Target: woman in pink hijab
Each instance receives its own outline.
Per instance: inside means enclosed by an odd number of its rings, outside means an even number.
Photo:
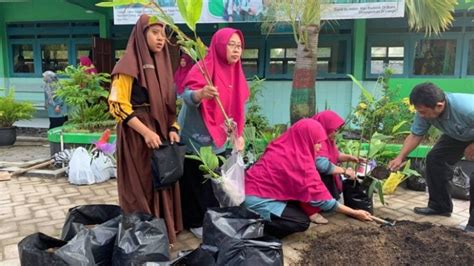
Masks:
[[[309,226],[310,221],[299,205],[304,203],[328,212],[335,211],[348,215],[363,221],[371,221],[370,214],[362,210],[355,210],[337,202],[331,195],[322,181],[314,163],[322,144],[327,138],[325,131],[319,122],[312,119],[301,119],[268,146],[261,158],[246,172],[245,182],[246,199],[242,205],[257,212],[266,220],[265,231],[269,234],[281,238],[293,233],[306,230]]]
[[[80,59],[80,65],[86,67],[86,69],[85,71],[90,74],[96,74],[97,72],[97,70],[93,64],[91,59],[87,56],[82,56],[78,59]]]
[[[345,162],[349,161],[358,163],[360,159],[354,156],[342,153],[340,153],[336,144],[335,139],[336,134],[340,128],[344,125],[344,121],[336,112],[329,110],[325,110],[313,116],[312,118],[320,123],[324,129],[328,137],[321,145],[321,149],[316,160],[316,167],[321,176],[321,178],[333,198],[339,200],[342,189],[342,184],[341,175],[344,175],[353,180],[356,176],[355,171],[351,168],[345,168],[338,165],[341,162]],[[307,205],[302,207],[310,218],[312,222],[323,224],[329,222],[324,218],[318,214],[319,210]]]
[[[224,28],[217,31],[213,36],[206,57],[192,67],[183,83],[184,91],[181,95],[184,103],[178,118],[178,122],[182,128],[180,133],[183,142],[187,144],[189,154],[195,154],[201,147],[211,146],[215,154],[223,154],[225,150],[225,144],[227,140],[227,136],[224,124],[225,118],[218,105],[216,98],[218,96],[227,115],[233,119],[237,125],[235,147],[239,150],[243,149],[244,142],[242,136],[245,120],[245,104],[249,95],[249,90],[240,59],[244,45],[244,39],[242,33],[238,30],[230,28]],[[218,203],[214,196],[210,181],[206,182],[199,168],[199,162],[191,159],[185,159],[184,174],[180,181],[182,200],[183,219],[185,228],[190,228],[198,237],[202,231],[202,223],[204,215],[208,207],[219,207]],[[198,67],[206,69],[214,86],[209,86]]]
[[[183,53],[180,58],[178,69],[176,71],[174,75],[174,79],[176,91],[177,94],[180,95],[184,92],[184,88],[183,83],[188,73],[191,69],[193,65],[193,61],[191,57],[188,55]]]

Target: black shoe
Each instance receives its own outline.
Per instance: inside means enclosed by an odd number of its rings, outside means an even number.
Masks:
[[[474,225],[469,225],[468,223],[464,229],[465,232],[469,232],[474,233]]]
[[[451,212],[441,211],[436,210],[428,207],[416,207],[415,206],[414,211],[416,214],[425,215],[437,215],[449,217],[451,216]]]

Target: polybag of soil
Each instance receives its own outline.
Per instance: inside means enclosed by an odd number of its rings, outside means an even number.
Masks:
[[[178,258],[177,258],[171,262],[171,265],[176,266],[185,266],[183,265],[192,266],[200,266],[198,265],[207,266],[212,266],[216,265],[217,255],[218,250],[216,247],[212,246],[205,245],[201,245],[201,246],[194,250],[189,251],[185,251],[184,254],[178,254]]]
[[[69,209],[64,225],[62,229],[61,239],[68,241],[74,237],[79,231],[87,227],[92,227],[103,223],[122,214],[122,211],[120,207],[116,205],[99,204],[97,205],[83,205],[74,207]]]
[[[58,255],[70,264],[73,265],[91,265],[89,262],[96,265],[110,265],[112,262],[112,258],[116,236],[118,231],[118,226],[121,219],[120,215],[101,224],[88,228],[86,224],[65,246],[58,250]]]
[[[169,261],[169,242],[167,234],[167,230],[163,219],[158,219],[151,215],[144,213],[135,213],[123,215],[120,222],[112,259],[112,265],[141,265],[147,262],[165,262]]]
[[[209,208],[205,215],[203,222],[203,244],[214,246],[220,248],[222,242],[223,242],[228,238],[249,239],[256,238],[263,236],[264,222],[260,217],[260,215],[243,207],[228,207],[226,208]]]
[[[416,171],[421,175],[419,176],[412,175],[407,178],[406,182],[407,188],[416,191],[425,191],[426,189],[427,183],[426,185],[425,171],[426,163],[425,158],[421,158],[423,159],[416,159],[412,160],[410,168]]]
[[[453,178],[449,181],[451,196],[454,198],[459,199],[470,200],[470,180],[474,180],[474,162],[466,161],[462,160],[457,163],[454,167],[453,172]]]
[[[36,233],[26,237],[19,242],[18,245],[19,256],[21,265],[25,266],[48,265],[57,266],[68,265],[64,260],[57,256],[56,251],[68,242],[48,236],[42,233]]]
[[[343,181],[343,192],[344,204],[349,207],[356,209],[365,210],[373,214],[373,198],[369,197],[365,188],[357,181],[347,179]]]
[[[283,265],[283,256],[282,243],[280,240],[273,237],[261,237],[263,238],[251,239],[240,239],[234,238],[225,240],[220,247],[217,260],[217,265],[246,265],[250,266],[257,265],[269,265],[278,266]]]

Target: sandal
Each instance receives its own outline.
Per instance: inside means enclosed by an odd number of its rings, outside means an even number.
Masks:
[[[313,215],[309,217],[311,222],[317,224],[328,224],[329,221],[320,214],[318,213],[317,213],[313,214]]]

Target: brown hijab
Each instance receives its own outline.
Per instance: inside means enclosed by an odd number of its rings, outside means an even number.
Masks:
[[[111,75],[120,74],[125,74],[133,77],[137,80],[139,85],[147,89],[150,102],[151,116],[158,122],[160,129],[160,135],[167,139],[169,129],[176,120],[176,97],[173,88],[173,76],[169,52],[167,45],[165,44],[161,52],[152,54],[149,50],[146,39],[146,31],[149,26],[157,24],[165,26],[158,21],[150,24],[150,16],[143,14],[136,23],[129,38],[125,53],[118,63],[114,67]]]

